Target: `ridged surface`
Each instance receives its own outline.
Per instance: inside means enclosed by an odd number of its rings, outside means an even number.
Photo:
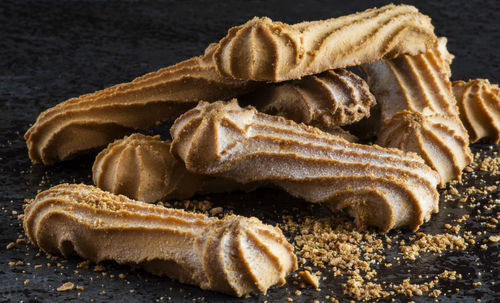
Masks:
[[[460,113],[460,118],[468,131],[471,142],[475,142],[483,138],[490,142],[498,144],[500,141],[500,89],[498,84],[491,84],[487,79],[474,79],[467,82],[461,81],[454,81],[452,84],[454,93]]]
[[[214,45],[210,45],[204,56],[196,57],[139,77],[128,83],[119,84],[96,92],[67,100],[41,113],[32,127],[26,132],[25,137],[30,157],[33,163],[51,164],[58,161],[64,160],[84,151],[106,144],[135,130],[148,128],[161,122],[172,120],[190,108],[195,106],[198,100],[212,101],[231,98],[248,91],[254,85],[250,82],[225,79],[219,76],[215,69],[212,58]]]
[[[98,154],[92,168],[94,184],[100,188],[115,194],[121,194],[133,199],[146,202],[152,202],[164,199],[187,199],[196,194],[227,192],[239,190],[250,190],[255,186],[240,184],[230,180],[214,178],[188,172],[183,163],[175,158],[170,151],[170,141],[162,141],[159,136],[147,136],[137,133],[114,141]]]
[[[61,254],[66,257],[75,254],[95,262],[113,260],[121,264],[132,264],[158,275],[166,275],[181,282],[197,285],[204,289],[209,289],[237,296],[241,296],[252,293],[265,293],[270,286],[285,284],[285,276],[297,268],[296,258],[291,245],[287,242],[280,229],[264,224],[256,218],[248,218],[237,216],[228,216],[221,220],[176,209],[172,209],[147,204],[105,192],[93,186],[69,184],[61,184],[38,194],[35,200],[26,207],[24,219],[24,229],[31,242],[49,254]]]
[[[424,222],[430,218],[431,212],[438,212],[438,195],[436,187],[440,177],[425,164],[423,160],[414,154],[392,149],[355,144],[317,129],[282,118],[257,112],[254,107],[240,108],[234,99],[232,103],[217,102],[210,104],[203,102],[177,119],[171,129],[173,141],[171,147],[172,153],[184,161],[188,170],[197,173],[230,178],[240,183],[255,182],[268,182],[285,190],[291,194],[311,202],[324,202],[334,209],[345,209],[355,217],[358,223],[374,225],[384,231],[405,225],[414,231]]]
[[[441,186],[451,179],[459,179],[463,170],[472,160],[467,131],[460,120],[457,105],[451,88],[450,75],[450,66],[453,56],[447,51],[445,38],[440,38],[437,47],[423,54],[413,56],[405,55],[392,60],[379,61],[372,64],[360,66],[362,70],[368,77],[369,86],[381,107],[381,115],[384,125],[377,136],[381,137],[377,142],[383,146],[398,147],[403,150],[416,152],[423,157],[430,166],[437,170],[441,178]],[[442,160],[438,163],[429,156],[432,149],[432,156]],[[397,133],[394,129],[404,130],[404,133]],[[412,123],[419,120],[423,123]],[[409,130],[413,126],[416,130]]]
[[[335,126],[340,126],[350,124],[370,115],[370,109],[376,102],[365,81],[353,73],[343,69],[329,71],[316,75],[308,76],[301,79],[259,88],[254,92],[243,96],[239,100],[254,106],[260,111],[271,114],[276,114],[300,123],[304,123],[325,130]]]
[[[395,114],[404,110],[422,112],[426,107],[433,112],[448,116],[458,117],[458,109],[451,89],[450,74],[450,65],[453,57],[446,48],[447,38],[439,38],[437,47],[431,49],[426,53],[414,56],[403,56],[390,60],[383,60],[360,66],[361,70],[365,73],[368,79],[368,84],[377,101],[381,106],[381,116],[383,121],[389,119]]]
[[[218,70],[222,75],[238,79],[268,81],[281,81],[295,79],[333,69],[373,62],[377,60],[393,58],[403,54],[418,54],[433,46],[436,40],[430,18],[422,14],[413,6],[391,4],[378,9],[372,9],[342,17],[290,25],[274,21],[266,17],[253,19],[242,25],[229,30],[227,36],[220,41],[214,56]]]
[[[397,148],[406,151],[414,152],[420,155],[426,162],[430,166],[440,174],[442,187],[447,182],[460,176],[463,168],[471,161],[471,154],[462,152],[469,149],[467,147],[468,143],[467,138],[462,136],[460,121],[452,117],[445,116],[440,114],[424,114],[417,112],[403,111],[396,114],[390,119],[385,121],[384,125],[379,130],[376,143],[381,146]]]

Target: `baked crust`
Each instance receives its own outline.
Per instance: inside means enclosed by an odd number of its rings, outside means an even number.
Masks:
[[[184,283],[197,285],[202,288],[226,293],[240,297],[249,294],[265,293],[272,286],[286,284],[285,277],[297,268],[296,257],[293,252],[293,247],[289,244],[279,228],[266,225],[256,218],[247,218],[233,215],[220,219],[181,210],[152,205],[128,199],[124,196],[111,194],[92,186],[71,184],[61,184],[38,194],[34,201],[26,207],[24,219],[24,229],[31,242],[49,254],[61,254],[66,257],[75,254],[94,262],[113,260],[121,264],[132,264],[158,275],[165,275]]]
[[[228,178],[240,183],[259,182],[267,182],[285,190],[292,195],[314,203],[323,202],[333,209],[345,209],[354,216],[358,223],[374,225],[385,231],[398,227],[406,226],[414,230],[430,218],[431,212],[438,212],[438,194],[436,188],[440,177],[431,169],[416,154],[403,152],[399,150],[356,144],[311,127],[278,117],[260,113],[253,107],[241,108],[234,99],[231,103],[218,102],[212,103],[200,102],[197,107],[185,113],[177,119],[171,129],[172,141],[171,149],[173,154],[183,160],[188,170],[195,173]]]
[[[220,41],[214,54],[217,70],[223,76],[238,79],[276,82],[300,78],[304,76],[321,73],[327,70],[373,62],[382,59],[390,59],[405,54],[415,55],[424,52],[435,44],[436,38],[430,18],[420,13],[415,7],[407,5],[390,5],[332,19],[300,23],[292,25],[274,21],[266,17],[260,18],[256,17],[244,24],[230,29],[226,37]]]
[[[469,136],[471,142],[475,142],[483,138],[487,141],[497,144],[500,142],[500,89],[498,84],[492,84],[486,79],[474,79],[467,82],[461,81],[454,81],[452,84],[454,93],[460,113],[460,118],[467,129]]]
[[[92,93],[70,99],[42,112],[24,136],[27,144],[29,155],[33,163],[51,164],[60,161],[65,160],[90,149],[101,146],[139,129],[145,129],[166,121],[171,121],[187,110],[195,106],[199,100],[211,101],[229,99],[249,91],[254,87],[255,83],[226,79],[218,75],[212,60],[214,45],[211,45],[203,56],[193,58],[139,77],[128,83],[123,83]]]

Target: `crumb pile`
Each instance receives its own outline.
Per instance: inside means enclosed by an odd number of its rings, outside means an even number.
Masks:
[[[414,268],[406,271],[408,278],[402,279],[399,283],[387,282],[384,275],[391,268],[397,271],[416,264],[420,258],[439,257],[451,255],[455,253],[467,253],[467,249],[475,245],[484,251],[499,241],[500,237],[497,232],[497,226],[500,215],[499,180],[491,182],[498,175],[500,158],[495,150],[492,156],[485,156],[479,152],[475,154],[475,160],[468,168],[462,180],[451,182],[443,192],[441,206],[444,210],[448,208],[467,208],[468,212],[456,218],[447,220],[438,233],[429,233],[419,232],[414,234],[397,231],[386,234],[379,234],[372,228],[358,227],[346,216],[336,215],[320,219],[310,216],[304,217],[284,216],[280,227],[286,232],[295,235],[294,242],[301,267],[310,271],[316,270],[316,275],[322,275],[322,280],[342,279],[341,287],[343,294],[351,298],[362,301],[395,296],[427,296],[433,298],[443,295],[443,291],[440,287],[440,281],[446,280],[453,281],[463,279],[463,275],[455,271],[445,270],[440,272],[412,275],[412,271],[419,270]],[[477,231],[470,228],[469,220],[475,220],[486,227],[486,231]],[[294,282],[301,287],[307,287],[302,271],[300,277],[304,282]],[[325,301],[336,302],[335,293],[331,293]],[[472,287],[480,287],[482,282],[473,282]],[[469,185],[483,183],[492,185],[479,186]],[[454,292],[459,292],[461,288],[456,288]]]

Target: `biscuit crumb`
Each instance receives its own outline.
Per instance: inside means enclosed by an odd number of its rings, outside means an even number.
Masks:
[[[56,289],[57,291],[61,292],[71,290],[74,288],[74,284],[71,282],[65,282],[65,283],[61,285],[61,286]]]
[[[307,284],[314,287],[316,289],[320,288],[319,287],[319,276],[314,275],[309,272],[308,270],[299,272],[299,275],[302,281]]]

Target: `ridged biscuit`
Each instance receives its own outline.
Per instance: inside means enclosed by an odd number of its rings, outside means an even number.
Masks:
[[[381,107],[381,116],[384,125],[377,135],[381,138],[377,141],[381,146],[399,147],[406,151],[416,152],[426,160],[427,164],[436,169],[440,175],[442,185],[453,179],[460,179],[462,171],[472,160],[467,131],[460,120],[455,98],[451,89],[450,74],[450,64],[453,57],[446,49],[446,38],[440,38],[437,47],[423,54],[412,56],[406,55],[390,60],[385,60],[361,66],[362,71],[367,75],[370,88]],[[393,132],[393,128],[405,129],[405,133]],[[434,158],[428,157],[431,150]],[[409,127],[417,127],[413,132]],[[438,164],[436,158],[442,159]],[[415,123],[409,121],[421,121]],[[407,111],[413,114],[405,113]]]
[[[490,142],[497,144],[500,142],[500,89],[498,84],[491,84],[487,79],[474,79],[467,82],[461,81],[454,81],[452,84],[454,93],[460,113],[460,118],[468,131],[471,142],[475,142],[483,138]]]
[[[217,70],[222,76],[246,80],[271,81],[276,82],[295,79],[333,69],[373,62],[382,59],[391,59],[403,54],[413,55],[424,52],[435,44],[436,38],[430,18],[422,14],[414,6],[390,4],[383,7],[332,19],[301,23],[290,25],[274,21],[268,18],[255,18],[240,26],[229,29],[227,36],[220,41],[214,54]]]
[[[434,113],[429,114],[416,112],[405,111],[396,114],[390,119],[385,121],[378,133],[376,144],[386,147],[392,147],[407,151],[414,152],[421,156],[431,168],[439,173],[442,187],[449,181],[456,178],[461,175],[462,170],[471,160],[471,154],[462,151],[468,150],[468,140],[461,135],[461,123],[456,118]]]
[[[120,264],[132,264],[155,274],[168,276],[181,282],[200,286],[201,288],[222,292],[240,297],[249,294],[265,293],[272,286],[286,284],[285,277],[297,267],[296,257],[293,252],[293,248],[287,241],[279,228],[266,225],[257,219],[237,216],[230,216],[220,219],[176,209],[147,204],[105,192],[93,186],[69,184],[61,184],[38,194],[35,200],[26,207],[24,219],[24,229],[31,242],[50,254],[61,254],[66,257],[75,254],[94,262],[113,260]]]
[[[111,193],[124,195],[132,199],[147,202],[153,202],[165,199],[187,199],[196,194],[219,193],[240,190],[248,191],[254,189],[256,185],[246,184],[240,184],[231,180],[210,177],[188,172],[183,163],[173,156],[170,151],[170,141],[162,141],[159,136],[147,136],[137,133],[114,141],[98,154],[92,168],[94,185]]]
[[[335,126],[348,125],[370,116],[370,109],[376,102],[365,81],[353,73],[343,69],[330,70],[320,74],[305,77],[301,79],[261,87],[253,92],[238,98],[242,103],[254,106],[260,111],[285,117],[299,123],[303,123],[317,127],[323,130],[328,130]]]
[[[294,196],[302,198],[310,202],[324,202],[333,209],[345,209],[355,217],[358,223],[374,225],[385,231],[398,227],[406,226],[414,230],[430,218],[432,212],[438,212],[438,194],[436,188],[440,177],[425,164],[421,158],[412,153],[405,153],[399,150],[356,144],[313,128],[279,117],[260,113],[253,107],[241,108],[234,99],[231,103],[218,102],[212,103],[200,102],[197,107],[185,113],[177,119],[171,129],[172,140],[171,152],[185,162],[187,168],[190,172],[220,177],[229,178],[241,183],[256,182],[268,182],[287,191]]]
[[[190,108],[195,106],[199,100],[212,101],[223,99],[229,99],[249,91],[256,83],[221,78],[216,71],[212,58],[215,45],[211,45],[203,56],[195,57],[172,66],[164,68],[137,78],[130,82],[116,85],[96,92],[67,100],[41,113],[34,124],[25,134],[29,155],[33,163],[50,164],[70,158],[82,152],[108,143],[138,129],[145,129],[166,121],[173,120]]]

